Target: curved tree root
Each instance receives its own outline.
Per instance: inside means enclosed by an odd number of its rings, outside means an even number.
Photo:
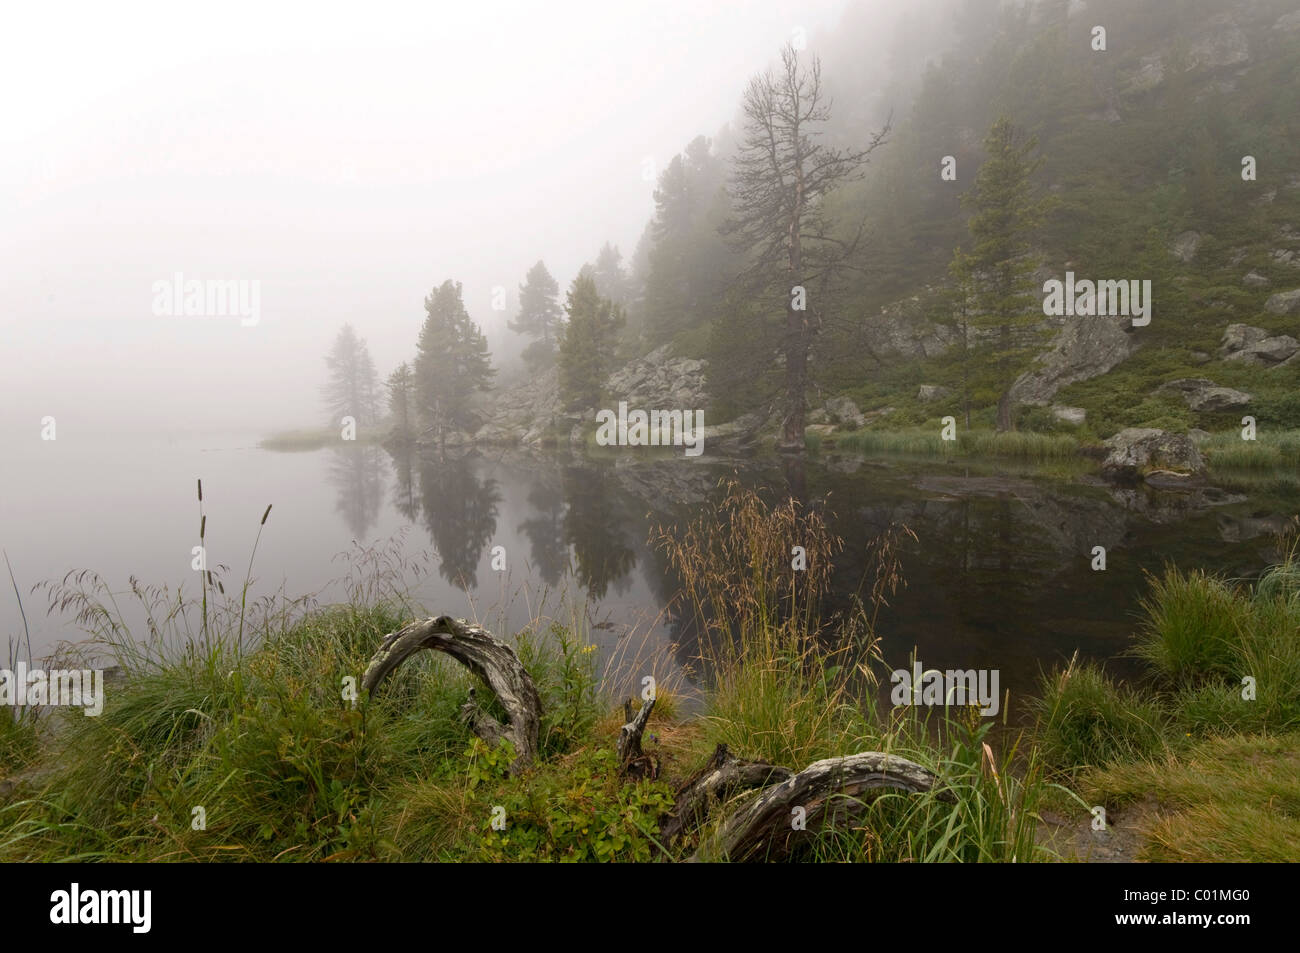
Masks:
[[[472,689],[469,698],[460,713],[475,733],[493,746],[502,738],[510,740],[517,756],[510,769],[515,773],[536,759],[541,715],[541,701],[535,684],[512,648],[497,639],[484,629],[465,620],[441,616],[411,623],[385,637],[369,663],[362,680],[362,688],[370,694],[405,660],[422,649],[444,652],[466,666],[488,684],[505,710],[508,724],[503,725],[478,706]]]
[[[814,831],[828,822],[836,823],[851,819],[862,811],[864,805],[855,799],[865,792],[877,789],[895,789],[913,793],[934,791],[939,779],[925,767],[903,758],[879,752],[862,753],[819,761],[762,792],[725,820],[716,832],[702,843],[691,861],[778,859],[789,853],[798,833],[791,824],[797,808],[803,808],[806,830]]]

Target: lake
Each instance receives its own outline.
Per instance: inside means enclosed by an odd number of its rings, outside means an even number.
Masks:
[[[1158,491],[1107,486],[1081,470],[1063,478],[1004,463],[820,456],[793,472],[776,459],[723,459],[626,451],[604,458],[489,450],[443,461],[361,445],[292,453],[259,450],[255,434],[74,439],[11,442],[0,484],[0,536],[19,586],[36,656],[80,635],[69,618],[46,614],[48,598],[31,585],[84,567],[98,571],[116,592],[126,591],[130,578],[198,591],[198,574],[191,567],[200,529],[196,479],[203,478],[208,567],[223,565],[226,588],[241,586],[264,508],[274,505],[255,553],[253,594],[314,595],[321,604],[345,598],[348,550],[382,548],[427,571],[410,577],[412,595],[433,613],[477,618],[498,634],[539,614],[567,621],[581,612],[605,663],[626,680],[657,658],[660,672],[691,663],[690,620],[669,605],[678,586],[664,555],[647,542],[652,526],[681,524],[715,508],[724,477],[782,494],[790,488],[822,508],[846,547],[835,563],[831,609],[872,587],[871,541],[894,523],[906,524],[918,537],[899,550],[905,583],[878,619],[882,650],[889,667],[907,667],[913,647],[926,668],[996,668],[1013,696],[1032,689],[1039,673],[1073,654],[1110,661],[1120,675],[1134,671],[1126,659],[1145,576],[1168,562],[1248,579],[1275,556],[1273,532],[1300,509],[1295,491]],[[24,632],[18,603],[6,579],[0,603],[4,634],[18,640]],[[1091,568],[1096,545],[1106,549],[1105,571]]]

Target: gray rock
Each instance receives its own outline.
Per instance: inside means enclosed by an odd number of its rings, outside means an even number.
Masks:
[[[854,427],[861,427],[866,423],[866,419],[854,401],[846,396],[832,398],[826,402],[825,409],[831,420],[836,423],[850,425]]]
[[[1300,11],[1282,16],[1274,24],[1274,30],[1281,32],[1290,32],[1300,30]]]
[[[1189,362],[1195,365],[1202,365],[1208,363],[1212,360],[1212,356],[1206,352],[1200,351],[1192,351],[1189,355]]]
[[[1137,480],[1150,470],[1161,470],[1200,476],[1205,472],[1204,460],[1195,443],[1185,434],[1176,434],[1153,428],[1127,428],[1103,442],[1110,451],[1102,466],[1103,475],[1113,480]]]
[[[1284,363],[1300,351],[1300,342],[1288,335],[1278,335],[1261,340],[1237,352],[1227,356],[1226,360],[1239,360],[1257,366],[1271,367]]]
[[[1212,435],[1207,431],[1197,428],[1193,428],[1188,431],[1188,435],[1198,446],[1211,438]]]
[[[1245,407],[1252,399],[1252,395],[1233,389],[1219,386],[1209,379],[1197,378],[1185,378],[1168,382],[1157,389],[1156,393],[1171,391],[1177,391],[1183,396],[1189,408],[1199,412],[1215,412]]]
[[[960,335],[957,329],[931,321],[925,314],[926,307],[919,295],[883,307],[878,316],[863,323],[863,337],[867,350],[879,358],[898,356],[909,358],[927,358],[941,355],[959,343]]]
[[[1200,233],[1193,231],[1185,231],[1176,237],[1170,247],[1170,253],[1176,258],[1185,263],[1193,260],[1204,238]]]
[[[1243,276],[1243,283],[1246,287],[1253,288],[1265,288],[1269,287],[1271,283],[1268,278],[1253,271],[1252,271]]]
[[[1225,329],[1220,347],[1220,353],[1224,355],[1232,354],[1252,345],[1259,343],[1268,337],[1268,332],[1263,329],[1237,323],[1230,325]]]
[[[1232,14],[1222,14],[1206,22],[1200,36],[1189,45],[1185,52],[1186,70],[1211,70],[1243,64],[1250,61],[1249,45],[1245,33],[1235,22]]]
[[[1082,425],[1086,420],[1086,410],[1082,408],[1057,405],[1053,405],[1050,410],[1056,420],[1075,426]]]
[[[1041,359],[1038,367],[1021,375],[1012,386],[1011,396],[1017,403],[1042,406],[1048,404],[1061,388],[1077,382],[1089,380],[1107,373],[1132,355],[1140,345],[1139,335],[1126,331],[1131,319],[1125,318],[1120,321],[1110,317],[1077,317],[1068,319],[1054,341],[1052,347]]]
[[[1183,378],[1170,381],[1157,388],[1157,393],[1172,390],[1185,394],[1193,394],[1217,386],[1212,380],[1201,378]]]
[[[1295,289],[1290,291],[1277,293],[1269,297],[1265,303],[1265,310],[1271,313],[1279,315],[1289,315],[1300,314],[1300,289]]]
[[[939,385],[920,385],[917,396],[917,399],[923,402],[929,402],[946,399],[952,395],[952,389]]]
[[[1187,395],[1188,406],[1193,410],[1199,412],[1217,412],[1240,409],[1249,405],[1253,398],[1250,394],[1230,388],[1220,387],[1212,387]]]

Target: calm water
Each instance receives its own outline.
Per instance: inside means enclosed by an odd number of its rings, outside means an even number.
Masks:
[[[1157,571],[1166,560],[1246,577],[1257,573],[1274,554],[1270,530],[1300,508],[1295,495],[1150,493],[957,464],[831,458],[790,474],[778,464],[701,458],[591,460],[485,453],[450,461],[398,458],[375,446],[287,454],[259,450],[252,435],[241,436],[11,443],[0,478],[0,541],[14,566],[37,657],[62,640],[82,638],[69,619],[46,613],[47,599],[30,586],[78,568],[94,568],[119,592],[131,578],[197,589],[191,561],[200,526],[194,480],[203,478],[209,565],[226,564],[226,586],[241,584],[262,512],[274,504],[256,556],[254,593],[316,594],[322,603],[341,598],[348,562],[337,555],[357,545],[392,545],[430,571],[414,582],[413,593],[431,612],[476,617],[495,628],[520,625],[538,611],[564,619],[584,611],[606,661],[658,656],[669,665],[690,660],[689,631],[666,607],[677,586],[662,556],[646,543],[652,525],[686,521],[712,508],[723,476],[784,493],[792,483],[807,500],[822,503],[846,546],[836,564],[834,605],[871,586],[869,542],[894,522],[905,522],[919,537],[900,551],[906,584],[882,614],[879,627],[886,662],[903,666],[914,646],[927,668],[999,668],[1002,689],[1030,689],[1039,671],[1079,650],[1083,656],[1110,659],[1127,649],[1145,570]],[[0,634],[19,637],[23,630],[17,602],[6,578],[0,597]],[[1107,571],[1090,569],[1092,547],[1107,547]],[[496,546],[504,547],[505,573],[492,568]]]

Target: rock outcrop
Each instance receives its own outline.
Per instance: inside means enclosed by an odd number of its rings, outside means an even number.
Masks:
[[[1140,345],[1139,337],[1131,331],[1131,318],[1091,317],[1070,318],[1057,336],[1051,349],[1040,358],[1039,366],[1021,375],[1012,386],[1011,395],[1016,403],[1041,406],[1048,404],[1060,389],[1074,383],[1091,379],[1108,372],[1132,355]]]
[[[1205,474],[1204,460],[1195,442],[1185,434],[1177,434],[1154,428],[1126,428],[1104,442],[1109,452],[1102,465],[1102,473],[1106,478],[1122,482],[1133,482],[1144,478],[1153,471],[1164,471],[1164,476],[1191,481]]]
[[[480,400],[480,412],[486,421],[472,436],[465,435],[465,441],[474,443],[537,446],[549,437],[568,435],[570,442],[581,442],[585,426],[594,426],[596,408],[566,410],[560,398],[557,371],[553,368],[530,377],[511,387],[499,390]],[[705,380],[706,360],[670,356],[669,346],[663,346],[620,368],[610,375],[606,387],[613,405],[625,400],[630,409],[695,411],[708,409],[709,401]]]
[[[1300,341],[1289,335],[1271,335],[1267,330],[1242,324],[1232,324],[1225,330],[1219,354],[1226,360],[1241,361],[1255,366],[1272,367],[1287,362],[1300,353]]]
[[[1183,378],[1166,383],[1157,389],[1157,393],[1168,391],[1177,391],[1183,396],[1189,408],[1199,412],[1218,412],[1245,408],[1253,399],[1252,395],[1235,389],[1218,386],[1212,380],[1201,378]]]
[[[1269,297],[1265,303],[1265,310],[1273,314],[1282,315],[1291,315],[1300,314],[1300,289],[1295,289],[1290,291],[1277,293]]]

